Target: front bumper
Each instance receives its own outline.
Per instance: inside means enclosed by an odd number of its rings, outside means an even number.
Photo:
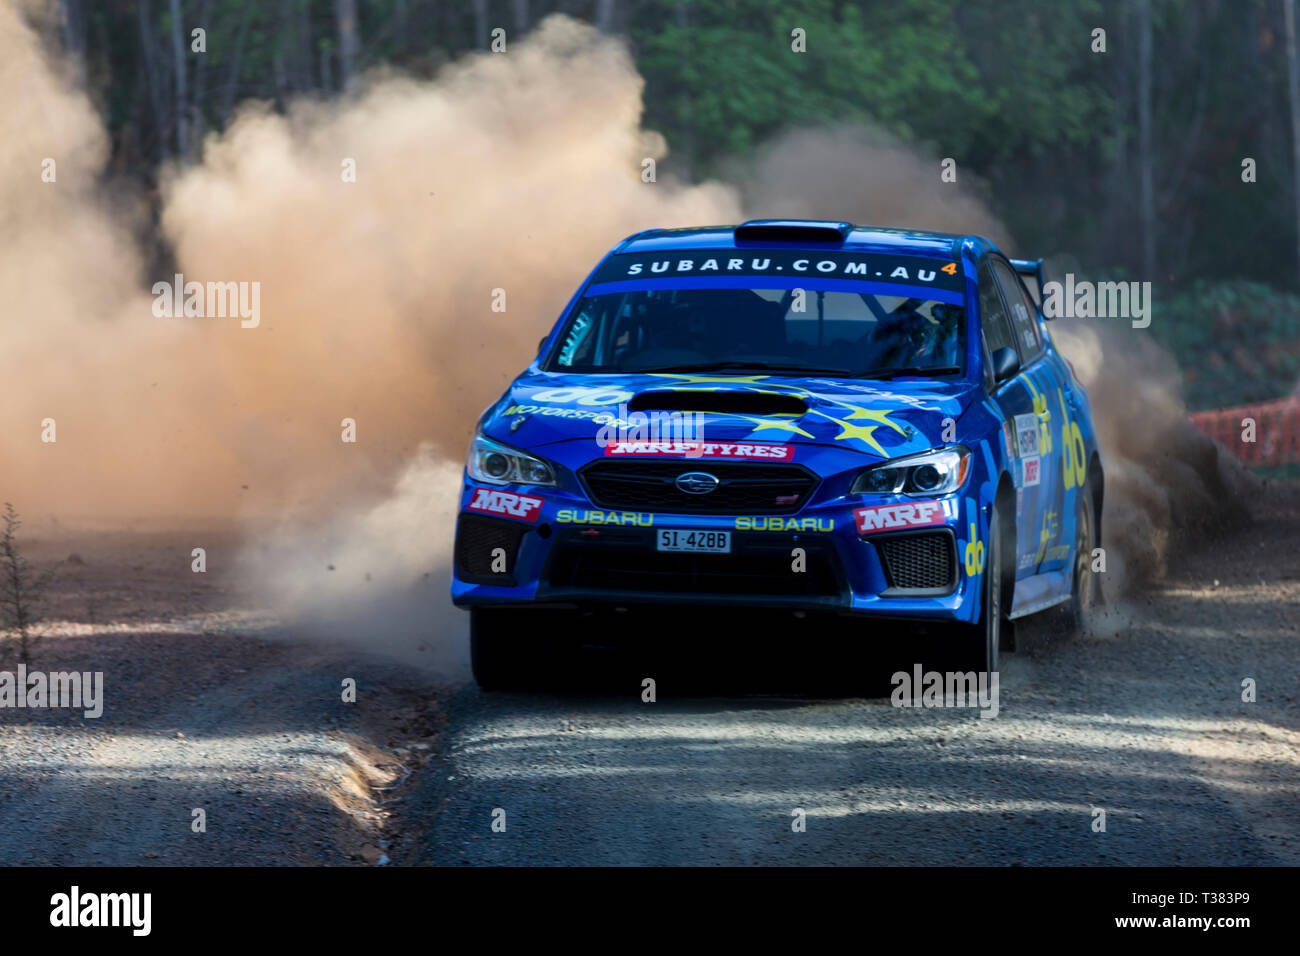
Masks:
[[[970,621],[977,615],[979,571],[963,557],[980,538],[986,521],[975,498],[954,495],[939,500],[925,525],[878,526],[863,533],[858,513],[864,509],[917,504],[911,499],[889,496],[848,496],[804,507],[796,515],[776,517],[693,515],[602,511],[583,498],[552,488],[526,488],[485,496],[483,486],[467,481],[461,498],[451,592],[457,606],[577,607],[601,604],[766,607],[921,620]],[[685,554],[656,551],[656,530],[664,528],[731,532],[731,554]]]

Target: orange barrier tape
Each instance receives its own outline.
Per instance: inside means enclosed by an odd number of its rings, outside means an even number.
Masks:
[[[1300,396],[1272,402],[1192,413],[1189,417],[1195,427],[1218,442],[1247,466],[1270,466],[1300,463]],[[1254,422],[1254,441],[1245,440],[1250,437],[1248,419]]]

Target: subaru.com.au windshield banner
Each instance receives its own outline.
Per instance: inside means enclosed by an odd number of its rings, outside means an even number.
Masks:
[[[858,279],[871,282],[928,287],[959,293],[964,292],[964,279],[958,262],[924,257],[846,252],[813,252],[805,250],[717,250],[705,249],[623,254],[610,257],[593,279],[593,284],[652,278],[658,279],[736,275],[768,275],[789,278],[807,275],[830,279]]]

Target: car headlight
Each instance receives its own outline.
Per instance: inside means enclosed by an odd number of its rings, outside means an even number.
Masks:
[[[467,459],[466,470],[469,477],[477,481],[493,484],[504,484],[515,482],[538,485],[556,485],[554,470],[549,463],[542,459],[494,441],[478,433],[472,441]]]
[[[850,494],[902,494],[912,496],[931,496],[948,494],[962,487],[968,474],[971,456],[969,450],[962,446],[952,446],[921,454],[892,460],[873,467],[861,473],[855,480],[850,490]]]

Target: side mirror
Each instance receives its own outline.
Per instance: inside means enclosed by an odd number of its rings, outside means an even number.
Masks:
[[[1020,362],[1017,352],[1011,347],[1000,347],[992,353],[992,366],[995,382],[1000,383],[1014,376],[1020,370]]]

